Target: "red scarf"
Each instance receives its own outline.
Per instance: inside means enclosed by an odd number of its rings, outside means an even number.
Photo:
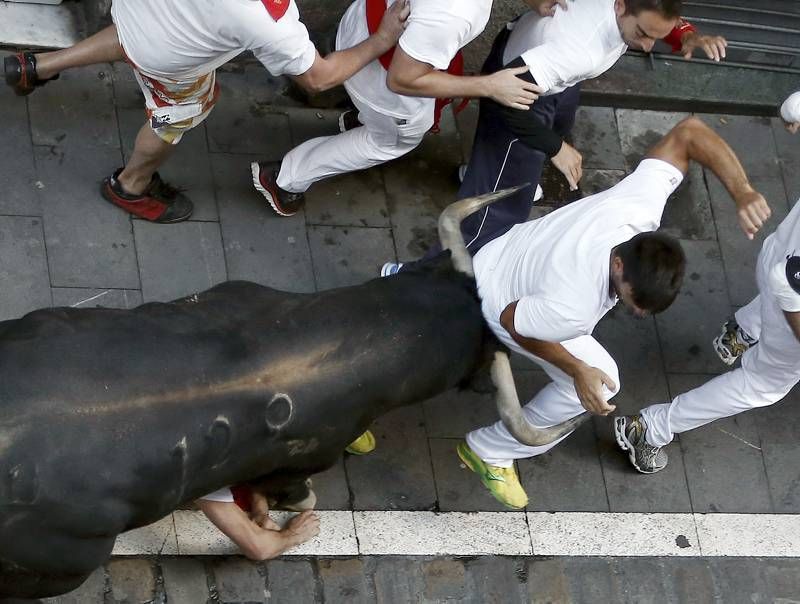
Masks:
[[[284,16],[289,7],[291,0],[262,0],[262,2],[265,7],[274,20],[277,21]]]
[[[386,0],[366,0],[366,15],[369,34],[377,32],[387,7]],[[454,102],[453,98],[435,99],[434,123],[430,131],[436,133],[440,131],[440,122],[443,109],[448,105]],[[462,54],[459,49],[446,70],[450,75],[462,76],[464,63]],[[385,53],[378,58],[384,69],[388,70],[391,64],[396,46]],[[463,99],[453,110],[456,115],[467,106],[469,99]]]

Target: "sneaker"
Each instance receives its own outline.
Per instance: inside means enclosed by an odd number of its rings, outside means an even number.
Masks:
[[[16,95],[20,96],[24,96],[33,92],[36,87],[42,86],[48,82],[59,78],[60,74],[48,79],[42,80],[38,78],[36,71],[36,60],[35,55],[31,52],[22,52],[4,58],[4,66],[5,80],[6,84],[12,87]]]
[[[403,266],[403,263],[398,263],[386,262],[382,267],[380,271],[380,277],[386,277],[391,276],[397,274]]]
[[[364,455],[373,451],[376,446],[375,438],[371,431],[367,430],[349,445],[345,449],[346,452],[354,455]]]
[[[713,346],[715,351],[724,364],[731,366],[747,350],[752,346],[758,342],[744,331],[738,324],[734,316],[722,326],[721,334],[713,340]]]
[[[507,507],[514,509],[523,509],[528,503],[528,497],[520,483],[514,467],[504,468],[486,464],[469,446],[464,440],[457,445],[457,453],[462,462],[472,471],[480,476],[482,483],[497,500]]]
[[[285,191],[278,186],[276,181],[280,167],[280,162],[251,162],[251,170],[254,187],[266,198],[270,205],[277,214],[287,217],[294,215],[303,207],[305,200],[304,194]]]
[[[668,457],[661,447],[654,447],[647,442],[645,437],[647,429],[644,419],[639,415],[633,416],[619,416],[614,418],[614,430],[617,443],[623,451],[628,451],[630,462],[639,472],[647,474],[658,472],[668,464]]]
[[[458,166],[457,173],[457,179],[459,183],[463,183],[468,168],[468,164],[461,164]]]
[[[157,172],[153,176],[151,182],[143,193],[138,195],[126,193],[117,179],[123,168],[120,168],[111,176],[103,180],[101,187],[101,194],[106,200],[131,214],[151,222],[166,224],[184,221],[192,215],[193,205],[190,199],[183,194],[182,190],[163,181]]]
[[[339,115],[338,122],[340,132],[343,133],[356,128],[363,126],[363,125],[358,118],[358,111],[354,109],[350,109],[343,112]]]

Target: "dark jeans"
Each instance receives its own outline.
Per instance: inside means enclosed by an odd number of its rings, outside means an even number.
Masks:
[[[536,188],[539,182],[546,155],[521,143],[507,125],[502,115],[493,108],[494,103],[485,99],[481,101],[478,123],[469,164],[457,198],[462,199],[528,183],[529,185],[511,196],[494,203],[466,219],[462,224],[462,233],[472,256],[485,244],[508,231],[512,226],[526,221],[531,209]],[[541,97],[530,107],[531,118],[536,117],[562,137],[568,135],[574,123],[580,95],[579,84],[557,94]],[[510,33],[505,27],[496,38],[481,73],[493,73],[503,68],[502,56]],[[442,247],[437,243],[424,255],[423,260],[438,255]]]

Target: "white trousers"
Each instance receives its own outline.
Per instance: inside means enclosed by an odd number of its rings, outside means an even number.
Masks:
[[[759,341],[742,355],[741,367],[716,377],[699,387],[678,396],[670,403],[651,405],[640,412],[647,423],[646,439],[652,446],[664,446],[673,439],[674,434],[688,431],[720,418],[728,417],[753,408],[771,405],[785,397],[794,385],[800,381],[800,343],[792,332],[781,310],[766,288],[766,272],[759,262],[756,274],[760,294],[747,305],[736,312],[736,320],[744,331]]]
[[[521,348],[508,334],[498,321],[486,319],[490,326],[499,339],[511,349],[524,355],[539,365],[553,381],[539,391],[523,408],[523,413],[528,422],[537,427],[546,428],[575,417],[584,411],[577,394],[572,378],[555,366]],[[550,444],[539,446],[530,446],[519,443],[509,432],[502,422],[498,420],[495,424],[470,432],[466,438],[468,445],[482,460],[491,465],[502,467],[510,467],[515,459],[532,457],[545,453],[569,435]],[[603,386],[607,401],[619,391],[620,385],[618,367],[608,352],[591,336],[582,336],[561,343],[571,354],[589,365],[601,370],[614,380],[618,389],[611,391]]]
[[[359,112],[359,119],[363,126],[335,135],[311,139],[292,149],[283,159],[277,181],[278,186],[287,191],[298,193],[304,192],[315,182],[333,176],[372,167],[400,157],[416,148],[433,124],[434,116],[434,100],[430,98],[429,109],[407,119],[400,119],[382,114],[351,97]]]

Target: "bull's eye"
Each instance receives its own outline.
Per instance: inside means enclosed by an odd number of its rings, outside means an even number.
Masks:
[[[285,426],[291,418],[293,409],[293,404],[288,394],[276,393],[267,405],[265,417],[267,425],[274,430],[279,430]]]

